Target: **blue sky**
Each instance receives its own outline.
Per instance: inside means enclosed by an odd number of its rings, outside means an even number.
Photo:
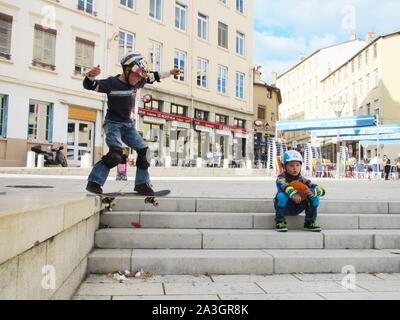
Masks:
[[[394,0],[278,0],[253,0],[254,30],[253,38],[254,48],[254,64],[262,65],[263,79],[269,83],[271,71],[282,73],[299,61],[302,55],[308,55],[322,47],[348,40],[351,31],[356,31],[358,38],[364,39],[367,31],[375,31],[378,35],[398,31],[400,31],[400,0]]]

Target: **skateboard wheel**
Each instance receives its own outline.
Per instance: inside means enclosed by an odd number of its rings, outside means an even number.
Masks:
[[[116,207],[116,203],[114,202],[113,201],[110,205],[110,206],[112,209]]]
[[[154,207],[159,207],[159,202],[157,201],[156,200],[153,204]]]

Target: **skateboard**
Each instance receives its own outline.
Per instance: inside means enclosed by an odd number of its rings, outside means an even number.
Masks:
[[[159,191],[155,191],[154,196],[147,196],[141,195],[137,193],[126,193],[122,192],[112,193],[94,194],[101,197],[102,202],[108,210],[112,211],[116,206],[116,202],[115,200],[122,197],[127,198],[143,198],[145,204],[151,204],[155,207],[159,207],[159,203],[156,199],[156,198],[163,197],[167,196],[172,191],[168,190],[163,190]]]

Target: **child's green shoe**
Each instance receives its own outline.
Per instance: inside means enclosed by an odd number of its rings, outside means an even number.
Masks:
[[[276,225],[276,231],[279,232],[286,232],[288,231],[287,224],[286,222],[277,222]]]
[[[306,231],[317,232],[321,232],[322,230],[321,228],[316,221],[311,221],[313,222],[308,222],[307,224],[307,221],[304,225],[304,230]]]

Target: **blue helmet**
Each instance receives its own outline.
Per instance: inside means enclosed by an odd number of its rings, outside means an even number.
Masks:
[[[285,165],[290,162],[295,161],[299,161],[302,165],[304,161],[302,155],[297,151],[293,150],[289,150],[284,153],[282,160],[282,164]]]

